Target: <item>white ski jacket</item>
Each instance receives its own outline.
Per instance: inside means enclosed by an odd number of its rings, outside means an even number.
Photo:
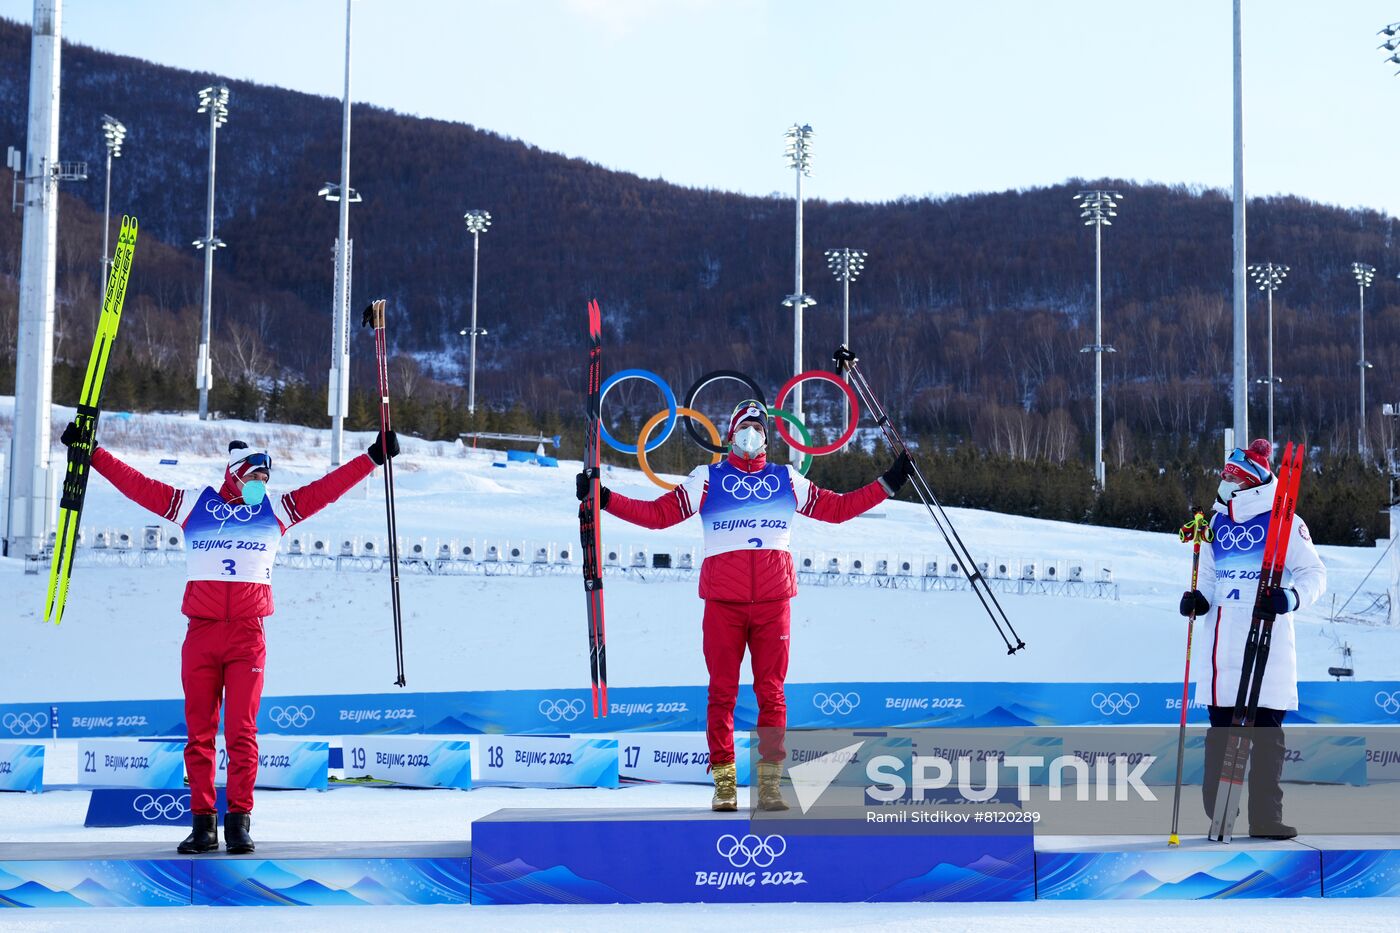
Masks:
[[[1195,702],[1232,708],[1236,702],[1244,653],[1263,560],[1266,533],[1278,484],[1276,477],[1265,484],[1235,493],[1228,504],[1216,502],[1211,520],[1215,542],[1202,547],[1198,588],[1212,607],[1200,619],[1205,623],[1195,640]],[[1260,693],[1259,706],[1292,711],[1298,708],[1296,649],[1292,614],[1279,614],[1272,628],[1272,641]],[[1281,586],[1297,590],[1295,610],[1313,605],[1326,591],[1326,570],[1312,542],[1305,522],[1294,514]]]

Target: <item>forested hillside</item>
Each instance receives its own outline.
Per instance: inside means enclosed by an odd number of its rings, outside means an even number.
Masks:
[[[825,365],[840,332],[838,283],[826,272],[823,249],[847,245],[870,251],[866,272],[852,289],[852,342],[906,427],[932,454],[965,446],[1029,476],[1064,470],[1068,493],[1054,495],[1056,513],[1132,524],[1141,507],[1109,517],[1083,483],[1092,450],[1093,357],[1079,349],[1093,342],[1093,235],[1080,221],[1072,196],[1081,184],[1112,185],[1124,194],[1118,218],[1104,233],[1105,338],[1118,352],[1105,356],[1107,457],[1114,471],[1196,469],[1215,456],[1229,411],[1231,206],[1222,192],[1107,180],[1071,180],[1052,188],[883,203],[807,202],[806,238],[808,366]],[[792,314],[780,304],[792,285],[792,199],[683,188],[597,167],[477,128],[355,106],[352,184],[366,199],[352,210],[355,308],[371,296],[389,298],[402,424],[425,434],[448,435],[468,425],[462,401],[471,253],[461,214],[485,207],[495,219],[481,246],[481,361],[478,423],[572,431],[581,404],[583,304],[596,296],[605,307],[607,370],[638,366],[658,371],[680,391],[707,369],[739,369],[775,390],[792,366]],[[203,228],[208,122],[195,112],[197,89],[224,80],[70,45],[63,57],[62,159],[89,161],[92,179],[65,186],[60,224],[58,397],[70,400],[87,347],[97,300],[103,187],[101,113],[122,118],[130,132],[113,174],[113,212],[138,214],[143,234],[114,373],[112,404],[132,408],[190,406],[203,260],[188,244]],[[314,194],[338,173],[341,110],[337,100],[230,80],[229,124],[220,131],[217,233],[229,246],[217,254],[214,297],[216,404],[226,411],[324,424],[335,209]],[[1342,454],[1356,445],[1356,291],[1349,264],[1360,259],[1381,270],[1367,304],[1371,448],[1391,445],[1379,403],[1400,400],[1400,268],[1389,217],[1281,198],[1249,202],[1249,256],[1293,266],[1277,298],[1278,436],[1306,440],[1321,454]],[[0,19],[0,141],[19,146],[24,140],[30,44],[27,27]],[[0,387],[12,381],[21,215],[0,211]],[[655,391],[635,384],[608,399],[622,434],[656,410]],[[1251,296],[1252,378],[1263,373],[1262,296]],[[372,386],[370,342],[355,339],[356,388]],[[696,452],[672,443],[658,455],[663,466],[693,462]],[[1369,492],[1347,527],[1377,527]],[[773,187],[791,183],[775,142]],[[815,389],[808,394],[820,419],[833,395]],[[939,189],[937,152],[928,155],[927,188]],[[373,409],[361,399],[354,418],[367,421]],[[1178,498],[1193,498],[1184,481],[1172,483]],[[1261,389],[1251,405],[1262,432]]]

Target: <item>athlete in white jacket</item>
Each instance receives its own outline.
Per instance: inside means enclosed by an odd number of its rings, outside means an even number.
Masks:
[[[1214,539],[1209,549],[1202,548],[1199,578],[1203,589],[1184,592],[1180,608],[1183,615],[1194,613],[1205,622],[1199,641],[1208,654],[1196,667],[1195,701],[1207,705],[1212,728],[1207,733],[1203,797],[1207,814],[1212,814],[1232,716],[1239,690],[1244,650],[1253,615],[1268,526],[1278,484],[1268,465],[1273,446],[1260,438],[1246,450],[1235,449],[1226,463],[1211,523]],[[1314,604],[1326,590],[1326,571],[1302,518],[1294,514],[1281,585],[1268,593],[1261,617],[1274,619],[1271,644],[1260,692],[1249,774],[1249,835],[1266,838],[1291,838],[1297,832],[1282,822],[1282,791],[1279,785],[1285,749],[1281,726],[1288,711],[1298,709],[1296,652],[1292,612]]]

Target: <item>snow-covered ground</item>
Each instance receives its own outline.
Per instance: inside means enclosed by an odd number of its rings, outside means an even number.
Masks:
[[[1189,553],[1174,537],[950,509],[951,516],[975,557],[1112,568],[1121,601],[1004,594],[1002,602],[1029,649],[1010,659],[971,593],[810,586],[794,601],[791,680],[1171,681],[1179,677],[1185,632],[1174,605],[1188,573]],[[270,926],[292,922],[305,931],[391,924],[414,929],[499,928],[580,930],[733,928],[900,930],[968,930],[1027,924],[1046,931],[1139,925],[1161,930],[1240,929],[1271,924],[1349,930],[1393,928],[1392,908],[1383,902],[1274,903],[674,906],[575,908],[374,908],[97,911],[29,911],[0,918],[6,930],[187,928],[202,921]],[[170,698],[179,697],[182,565],[123,568],[79,564],[62,627],[41,623],[45,579],[10,559],[0,561],[4,647],[0,652],[0,702]],[[579,686],[587,675],[586,633],[577,572],[561,577],[404,576],[406,664],[410,689],[423,691]],[[576,544],[575,460],[551,469],[528,465],[492,466],[503,454],[406,439],[396,469],[400,534],[409,541],[522,544],[528,556],[539,546]],[[709,794],[699,787],[647,785],[605,790],[476,789],[471,793],[344,788],[325,793],[260,791],[254,829],[259,840],[468,839],[471,820],[503,806],[703,806]],[[386,692],[392,675],[388,585],[385,575],[281,568],[275,574],[278,611],[268,622],[267,694]],[[297,427],[200,421],[188,416],[143,415],[103,420],[103,445],[152,476],[182,487],[218,483],[230,438],[266,445],[274,456],[273,492],[311,481],[328,466],[328,432]],[[704,683],[695,583],[640,583],[609,579],[608,626],[611,683],[620,686]],[[1327,622],[1332,593],[1344,598],[1366,577],[1380,551],[1325,547],[1331,594],[1299,618],[1300,673],[1319,680],[1336,660],[1338,639],[1352,644],[1360,677],[1400,679],[1400,632]],[[842,527],[797,520],[793,548],[826,556],[947,561],[944,543],[922,507],[893,502]],[[0,841],[173,840],[181,833],[168,828],[84,829],[85,791],[0,796]],[[383,537],[382,487],[375,479],[297,530],[306,540]],[[95,477],[89,491],[83,527],[138,530],[157,521]],[[657,534],[605,519],[605,542],[667,551],[700,544],[695,521]],[[638,471],[613,468],[605,481],[628,496],[659,494]],[[0,398],[0,441],[7,433],[12,401]],[[347,434],[347,447],[361,451],[373,436]],[[72,757],[72,742],[50,743],[56,758]],[[1363,589],[1382,589],[1378,574]]]
[[[972,593],[807,586],[794,602],[790,681],[1171,681],[1179,678],[1185,633],[1174,604],[1189,575],[1189,551],[1172,536],[950,509],[952,519],[976,558],[1112,568],[1120,601],[1029,595],[999,597],[1029,649],[1009,658]],[[6,650],[0,654],[0,702],[167,698],[179,696],[178,659],[184,624],[178,610],[184,579],[181,564],[135,568],[77,566],[64,623],[56,628],[40,622],[46,579],[11,559],[0,561]],[[406,665],[410,689],[428,691],[578,686],[587,673],[586,629],[580,580],[573,574],[541,577],[404,575]],[[504,454],[406,439],[396,469],[400,536],[436,551],[437,542],[523,544],[527,556],[542,545],[576,545],[575,461],[561,460],[558,470],[517,463],[496,468]],[[267,694],[383,692],[393,677],[389,595],[386,575],[282,568],[274,573],[278,610],[268,623]],[[288,426],[199,421],[191,416],[143,415],[103,420],[102,443],[157,479],[186,487],[219,482],[230,438],[268,445],[275,460],[274,493],[318,477],[328,466],[328,431]],[[694,582],[610,582],[608,592],[609,675],[614,686],[704,683]],[[1342,640],[1353,646],[1358,678],[1400,679],[1400,631],[1327,622],[1330,609],[1358,586],[1379,557],[1377,549],[1323,547],[1330,593],[1297,620],[1301,679],[1324,679]],[[946,548],[924,509],[891,502],[870,515],[836,527],[798,518],[793,548],[826,556],[948,561]],[[306,539],[384,538],[383,485],[372,480],[296,530]],[[94,477],[84,512],[84,528],[137,530],[159,521]],[[656,533],[605,518],[605,544],[672,550],[700,544],[697,521]],[[610,468],[606,483],[629,496],[660,494],[639,471]],[[347,450],[362,450],[373,436],[347,434]],[[5,432],[11,402],[0,399],[0,435]],[[1384,566],[1362,588],[1383,590]]]

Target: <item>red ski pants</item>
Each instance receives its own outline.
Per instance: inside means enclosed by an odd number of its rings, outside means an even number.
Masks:
[[[703,649],[709,675],[707,722],[707,738],[712,766],[735,761],[733,715],[738,693],[740,670],[746,647],[750,653],[755,692],[759,708],[758,725],[760,754],[764,761],[782,761],[785,757],[784,737],[786,722],[784,684],[789,662],[790,599],[750,603],[706,600],[703,621]]]
[[[253,808],[253,791],[258,765],[256,722],[264,681],[265,645],[262,619],[256,617],[231,620],[190,619],[182,651],[182,678],[188,739],[184,756],[191,792],[191,809],[194,813],[215,814],[215,745],[222,705],[224,709],[227,762],[227,802],[229,812],[250,813]]]

